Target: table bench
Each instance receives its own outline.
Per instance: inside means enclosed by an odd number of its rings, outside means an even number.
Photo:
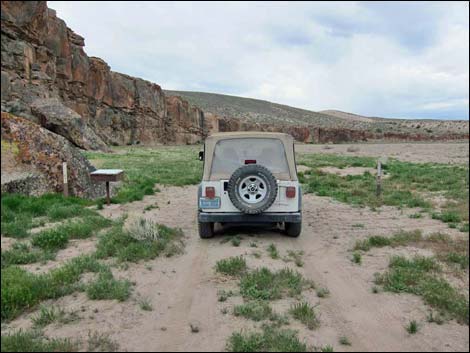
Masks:
[[[122,179],[124,175],[124,171],[120,169],[97,169],[97,170],[90,173],[90,176],[92,181],[101,182],[106,182],[106,193],[107,205],[110,205],[110,196],[109,183],[112,182],[116,182],[122,180]]]

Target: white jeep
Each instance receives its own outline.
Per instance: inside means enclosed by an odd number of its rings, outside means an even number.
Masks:
[[[204,150],[199,153],[199,158],[204,161],[202,181],[198,189],[198,216],[199,234],[201,238],[211,238],[214,234],[214,223],[265,224],[275,224],[282,225],[287,235],[293,237],[298,237],[301,232],[301,192],[296,170],[294,151],[294,141],[291,135],[282,133],[238,132],[213,134],[205,139]]]

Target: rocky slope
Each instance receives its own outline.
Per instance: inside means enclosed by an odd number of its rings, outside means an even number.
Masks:
[[[57,17],[55,11],[48,8],[45,1],[30,1],[26,2],[1,1],[1,38],[2,54],[1,89],[2,110],[27,118],[67,138],[76,146],[86,149],[103,149],[108,145],[167,143],[195,143],[204,136],[204,119],[201,111],[178,98],[166,97],[159,85],[112,71],[105,61],[99,58],[87,56],[84,50],[84,39],[66,26],[65,22]]]
[[[254,129],[284,131],[291,133],[303,142],[316,142],[320,143],[331,142],[369,141],[373,140],[406,141],[460,140],[469,138],[469,121],[390,119],[364,116],[335,110],[329,110],[317,112],[305,110],[261,100],[212,93],[181,91],[163,91],[167,94],[177,95],[202,108],[206,115],[211,114],[219,117],[224,122],[219,124],[222,132],[225,126],[240,127],[240,129]],[[295,135],[297,131],[302,131],[301,135]]]
[[[66,162],[68,166],[68,176],[69,192],[73,195],[89,198],[104,196],[105,191],[103,183],[96,184],[91,181],[89,173],[94,169],[84,156],[65,138],[46,129],[27,119],[18,117],[2,112],[1,117],[1,135],[2,147],[1,170],[2,192],[16,192],[34,195],[38,195],[48,192],[63,192],[62,162]]]

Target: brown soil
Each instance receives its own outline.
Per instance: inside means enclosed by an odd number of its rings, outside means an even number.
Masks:
[[[299,335],[311,345],[319,346],[329,344],[337,351],[437,351],[466,351],[469,343],[468,327],[452,322],[439,326],[425,322],[429,309],[418,296],[386,293],[372,294],[374,273],[386,270],[390,254],[421,254],[430,255],[432,251],[412,247],[392,249],[386,248],[371,251],[363,256],[363,265],[352,264],[350,251],[356,240],[373,234],[389,235],[399,230],[421,229],[426,234],[440,230],[459,238],[463,234],[449,228],[444,224],[428,217],[411,220],[408,216],[413,210],[404,211],[384,207],[379,213],[349,206],[327,198],[305,195],[303,233],[298,239],[287,238],[278,231],[270,230],[238,228],[225,230],[228,234],[240,234],[243,239],[239,247],[232,246],[230,242],[220,243],[224,237],[221,231],[214,239],[202,240],[197,236],[196,209],[196,186],[184,187],[160,187],[162,192],[138,202],[107,207],[102,211],[103,215],[115,218],[127,213],[130,217],[142,216],[173,227],[181,227],[187,236],[185,254],[174,258],[159,258],[142,264],[131,264],[127,270],[112,270],[118,278],[127,278],[136,283],[132,298],[125,302],[88,300],[84,294],[76,294],[59,299],[54,303],[69,310],[77,310],[82,319],[75,323],[59,326],[51,325],[44,330],[47,335],[58,337],[74,337],[86,340],[89,330],[110,334],[111,338],[119,343],[120,349],[131,351],[218,351],[224,349],[227,339],[233,331],[259,326],[247,320],[232,316],[231,308],[242,301],[240,297],[232,297],[222,303],[217,300],[217,290],[237,289],[235,281],[216,274],[213,267],[218,259],[244,254],[250,267],[266,266],[273,269],[288,267],[295,268],[316,283],[318,287],[327,287],[331,293],[330,297],[321,299],[317,297],[314,290],[305,292],[304,297],[313,305],[317,305],[321,325],[316,331],[309,331],[291,318],[290,327],[299,330]],[[303,250],[304,267],[298,268],[291,262],[270,259],[265,248],[273,242],[283,257],[288,250]],[[87,240],[82,246],[61,252],[58,261],[93,248],[93,240]],[[9,328],[31,327],[31,312],[10,323]],[[421,322],[419,334],[409,335],[404,328],[411,319]],[[272,306],[279,312],[286,312],[294,300],[275,301]],[[147,298],[153,306],[154,311],[142,311],[138,304],[138,298]],[[338,338],[346,335],[352,343],[351,347],[339,345]],[[189,323],[199,321],[199,333],[191,333]],[[157,204],[159,208],[144,212],[145,205]],[[262,253],[260,260],[252,256],[253,250]],[[257,248],[250,247],[251,242],[257,242]],[[455,277],[454,282],[465,283]],[[225,307],[229,313],[221,313]]]

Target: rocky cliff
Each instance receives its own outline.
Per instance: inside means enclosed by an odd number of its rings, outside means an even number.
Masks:
[[[159,85],[137,78],[112,71],[103,59],[88,56],[84,50],[84,39],[69,28],[44,1],[1,1],[1,45],[2,51],[1,92],[2,110],[31,120],[65,137],[78,147],[86,149],[103,149],[108,145],[171,143],[196,143],[204,136],[204,116],[201,110],[176,97],[166,97]]]
[[[1,1],[1,55],[2,59],[1,82],[1,110],[29,119],[43,127],[64,137],[77,147],[84,149],[104,150],[110,145],[145,144],[190,144],[200,142],[208,133],[222,131],[254,130],[263,131],[282,131],[292,134],[298,141],[322,143],[373,140],[431,140],[468,139],[468,122],[461,122],[457,130],[437,127],[427,128],[424,123],[401,122],[371,119],[360,122],[318,112],[313,112],[263,101],[231,96],[192,92],[164,92],[158,84],[112,71],[108,64],[100,58],[90,57],[84,52],[85,40],[68,27],[44,1]]]

